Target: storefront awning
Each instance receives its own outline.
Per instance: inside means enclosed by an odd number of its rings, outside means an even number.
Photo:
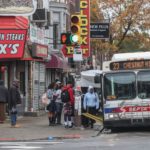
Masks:
[[[47,63],[46,64],[46,68],[50,68],[63,69],[67,69],[68,65],[67,66],[67,61],[55,54],[51,54],[51,60]]]
[[[29,23],[29,21],[27,17],[17,16],[0,16],[0,23],[1,21],[0,25],[0,29],[28,29]]]

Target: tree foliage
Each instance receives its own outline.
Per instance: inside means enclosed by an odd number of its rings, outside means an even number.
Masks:
[[[150,1],[148,0],[96,0],[98,5],[99,10],[95,11],[95,13],[101,12],[102,15],[103,13],[104,20],[109,20],[110,24],[110,37],[108,41],[96,40],[92,42],[92,46],[96,47],[102,51],[102,50],[106,51],[128,51],[133,48],[133,49],[142,50],[150,50]],[[91,12],[92,17],[90,18],[94,18],[93,12],[92,14]],[[91,2],[92,3],[96,3],[92,0]]]

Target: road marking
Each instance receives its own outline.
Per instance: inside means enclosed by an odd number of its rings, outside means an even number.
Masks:
[[[19,150],[32,149],[30,150],[35,149],[40,149],[44,148],[42,146],[50,144],[49,145],[57,144],[61,144],[65,142],[61,142],[57,141],[59,142],[55,141],[49,141],[37,142],[39,141],[32,142],[28,142],[24,141],[26,142],[0,142],[0,149],[5,149],[9,150],[7,149],[15,150]],[[37,146],[32,146],[31,144],[35,144]]]
[[[0,148],[7,149],[12,149],[10,150],[15,149],[41,149],[42,147],[29,146],[25,145],[23,146],[20,145],[16,146],[1,146]]]
[[[12,145],[17,144],[15,145],[24,144],[61,144],[65,142],[61,142],[57,141],[59,142],[55,141],[51,141],[37,142],[39,141],[32,142],[28,142],[24,141],[26,142],[0,142],[0,145],[9,145],[7,144]]]

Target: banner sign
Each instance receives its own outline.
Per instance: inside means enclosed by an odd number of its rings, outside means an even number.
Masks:
[[[91,23],[90,26],[90,38],[107,39],[109,38],[109,23]]]
[[[5,58],[22,58],[24,52],[24,48],[26,39],[27,30],[15,29],[0,29],[0,59]]]
[[[37,7],[37,3],[36,0],[0,0],[0,16],[21,16],[25,15],[23,16],[28,16],[32,15],[35,11]]]
[[[88,0],[80,0],[80,12],[79,16],[80,14],[81,24],[81,46],[83,57],[86,58],[90,56],[90,1]],[[63,52],[66,57],[68,57],[72,58],[73,56],[74,51],[74,47],[73,45],[67,46],[69,45],[64,45],[62,49]]]

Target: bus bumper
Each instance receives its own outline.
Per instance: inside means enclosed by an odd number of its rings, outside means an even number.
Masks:
[[[138,127],[143,126],[150,126],[150,118],[145,118],[147,119],[134,119],[120,120],[109,120],[105,121],[104,119],[104,123],[103,123],[105,128],[109,128],[122,127],[136,127],[140,126]]]

